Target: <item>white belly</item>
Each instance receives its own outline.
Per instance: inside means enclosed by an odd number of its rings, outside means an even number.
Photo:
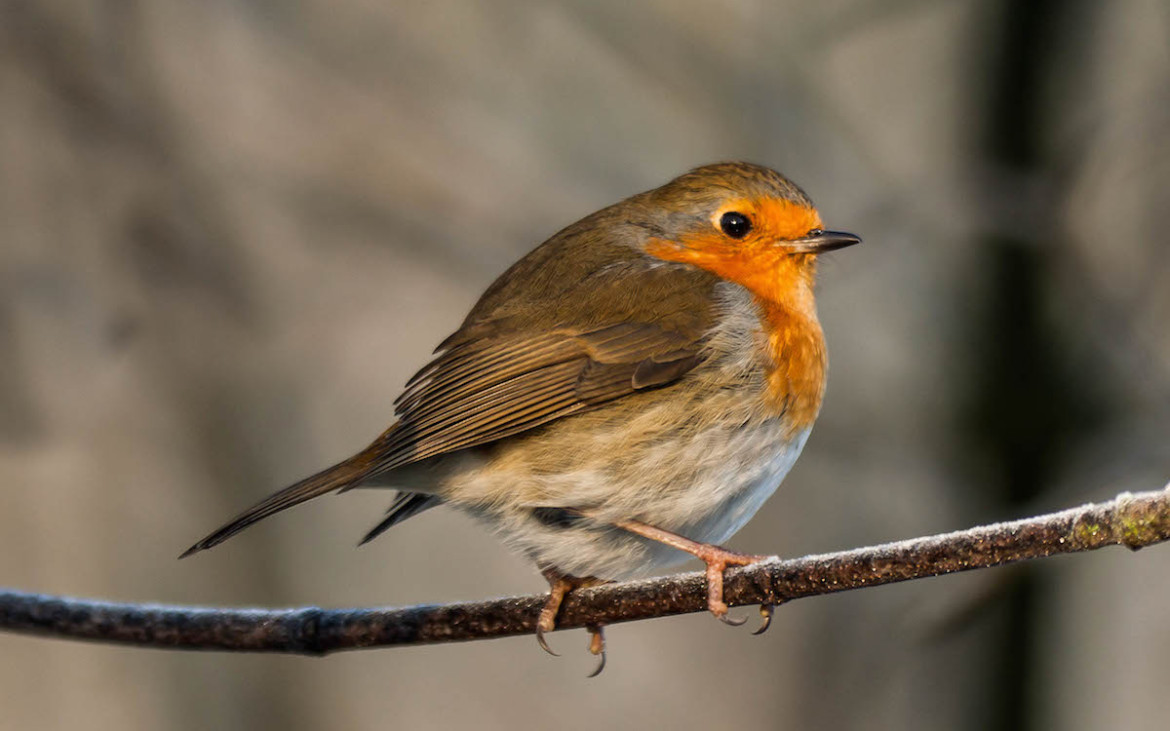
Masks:
[[[707,493],[709,502],[682,524],[672,522],[667,529],[694,540],[705,543],[722,544],[742,528],[756,513],[779,486],[798,458],[810,434],[810,430],[804,430],[787,441],[779,440],[766,444],[761,443],[755,448],[747,446],[734,461],[739,469],[715,470],[704,474],[695,486],[695,493]],[[687,554],[658,544],[646,543],[648,564],[646,568],[658,568],[678,564],[691,557]]]
[[[626,445],[625,459],[613,464],[613,451],[593,445],[580,447],[598,458],[564,472],[528,476],[524,481],[539,481],[542,495],[525,505],[501,504],[492,507],[466,502],[461,506],[490,525],[506,543],[532,558],[540,567],[553,567],[570,575],[618,579],[681,563],[690,557],[685,553],[602,524],[606,520],[635,519],[704,543],[722,543],[745,525],[777,488],[798,457],[810,433],[807,429],[792,436],[778,420],[732,430],[719,425],[639,450]],[[546,525],[533,517],[534,507],[583,508],[599,516],[597,523],[567,527]],[[489,470],[478,474],[477,487],[496,492],[498,475]],[[516,481],[515,464],[507,477]],[[521,491],[534,493],[531,483]]]
[[[798,458],[810,433],[807,429],[785,446],[773,453],[770,459],[765,458],[758,467],[738,476],[726,475],[727,481],[733,484],[738,481],[741,486],[738,491],[727,497],[703,519],[683,527],[680,532],[694,540],[710,543],[721,543],[727,540],[745,525],[779,486]]]

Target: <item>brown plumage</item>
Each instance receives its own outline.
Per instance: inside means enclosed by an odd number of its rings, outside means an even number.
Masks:
[[[707,544],[723,541],[743,524],[780,482],[802,447],[821,404],[827,360],[812,293],[816,254],[858,242],[852,235],[821,231],[820,218],[805,194],[776,172],[743,162],[699,168],[662,186],[597,212],[562,230],[510,268],[489,287],[458,330],[439,345],[436,358],[412,378],[395,404],[396,423],[357,455],[268,497],[193,546],[184,555],[216,545],[260,519],[322,494],[363,486],[389,486],[402,490],[390,512],[365,538],[438,504],[450,504],[481,518],[539,565],[557,590],[541,618],[541,630],[552,629],[559,596],[586,577],[609,579],[695,554],[709,564],[712,612],[723,618],[722,566],[752,560]]]

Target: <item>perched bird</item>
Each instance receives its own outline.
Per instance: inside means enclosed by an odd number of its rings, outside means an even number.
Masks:
[[[856,235],[826,230],[806,193],[776,171],[748,163],[722,163],[697,168],[663,185],[596,212],[563,229],[512,266],[488,288],[457,331],[438,345],[436,357],[410,380],[395,403],[396,423],[358,454],[269,496],[187,550],[184,556],[218,544],[267,516],[324,494],[360,486],[393,488],[399,492],[386,516],[362,541],[436,505],[448,504],[479,518],[540,568],[552,588],[536,632],[543,648],[566,591],[698,557],[707,564],[708,609],[725,622],[728,609],[722,598],[723,570],[760,559],[720,548],[774,492],[800,454],[822,404],[827,364],[824,336],[815,311],[814,284],[817,255],[861,242]],[[590,649],[604,661],[604,636],[594,627]]]

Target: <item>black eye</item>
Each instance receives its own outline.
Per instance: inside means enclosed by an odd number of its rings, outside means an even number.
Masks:
[[[732,238],[738,239],[742,238],[751,230],[752,226],[750,219],[746,215],[732,211],[723,214],[720,219],[720,229],[727,235]]]

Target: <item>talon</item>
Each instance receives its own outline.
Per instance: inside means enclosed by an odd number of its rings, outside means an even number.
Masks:
[[[536,632],[536,638],[539,646],[547,653],[555,657],[559,657],[560,654],[551,649],[546,640],[544,635],[545,629],[538,625]]]
[[[606,665],[606,654],[604,649],[600,654],[598,665],[587,677],[591,678],[598,677],[604,669]]]
[[[714,617],[727,625],[735,627],[741,626],[746,622],[746,618],[733,617],[729,615],[729,606],[721,600],[722,592],[721,572],[713,578],[709,571],[708,580],[708,608]]]
[[[763,604],[758,607],[762,618],[762,622],[759,628],[752,633],[755,636],[761,635],[767,631],[771,624],[774,613],[774,605],[770,604]]]
[[[601,675],[601,670],[605,670],[605,650],[601,650],[601,657],[597,664],[597,668],[594,668],[591,674],[584,676],[587,677],[596,677]]]
[[[722,615],[716,615],[720,621],[730,626],[737,627],[744,625],[747,621],[747,617],[732,617],[726,613]]]
[[[589,648],[590,653],[600,658],[597,667],[587,677],[592,678],[598,676],[604,669],[606,665],[606,645],[602,626],[591,626],[587,628],[591,636]]]

